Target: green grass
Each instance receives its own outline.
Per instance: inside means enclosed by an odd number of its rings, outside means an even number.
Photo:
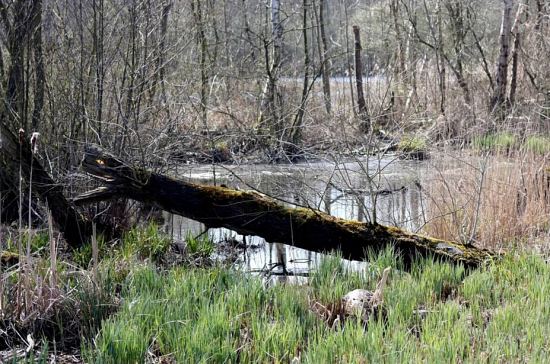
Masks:
[[[550,153],[550,137],[546,136],[535,135],[528,137],[525,141],[525,148],[529,151],[534,153],[543,155],[549,153]]]
[[[152,223],[144,227],[136,227],[127,232],[118,246],[111,246],[106,243],[102,236],[98,236],[98,256],[100,261],[107,257],[113,257],[121,261],[131,261],[136,258],[140,260],[149,259],[155,262],[159,262],[170,246],[170,238],[160,230],[156,224]],[[92,256],[92,248],[91,244],[86,244],[78,249],[73,255],[73,260],[81,267],[88,268],[91,262]]]
[[[49,236],[47,231],[33,231],[31,238],[31,253],[33,254],[37,253],[43,255],[48,251],[49,240]],[[9,236],[4,243],[3,250],[11,252],[18,253],[18,242],[16,236]],[[21,242],[23,247],[23,251],[26,252],[26,247],[28,239],[28,231],[24,230],[21,235]]]
[[[79,346],[82,340],[93,340],[105,319],[118,309],[119,292],[128,279],[128,275],[142,267],[145,261],[158,263],[169,248],[170,240],[156,226],[150,225],[144,228],[136,228],[128,232],[119,244],[106,244],[102,238],[98,236],[98,241],[100,261],[97,275],[92,274],[90,261],[92,254],[90,244],[86,245],[73,253],[72,262],[67,262],[58,258],[56,272],[56,284],[52,283],[49,252],[49,240],[46,233],[33,234],[33,262],[32,269],[23,275],[17,274],[20,268],[16,265],[6,268],[3,272],[4,285],[1,298],[4,303],[0,325],[0,331],[12,337],[4,345],[25,345],[24,339],[29,332],[37,343],[43,341],[42,350],[45,346],[54,347],[61,351],[66,350],[70,351]],[[21,300],[16,298],[18,290],[22,290],[20,296],[30,297],[28,312],[20,313],[24,306]],[[11,250],[17,249],[15,242],[7,242]],[[0,334],[0,344],[3,338]],[[3,331],[7,328],[12,331]]]
[[[223,266],[206,267],[184,266],[168,269],[159,268],[154,258],[156,245],[166,249],[163,234],[151,226],[128,233],[120,246],[110,252],[99,265],[98,284],[92,284],[86,271],[76,274],[67,269],[60,271],[61,290],[67,295],[55,316],[48,316],[57,328],[55,345],[60,349],[60,338],[81,335],[83,360],[92,363],[140,363],[162,356],[177,363],[244,362],[289,362],[297,356],[304,363],[417,362],[544,362],[550,353],[550,303],[550,268],[541,257],[523,254],[510,254],[502,260],[470,272],[461,267],[426,259],[417,260],[406,273],[401,261],[391,249],[381,252],[364,271],[351,271],[338,256],[324,259],[305,286],[279,285],[266,287],[261,279]],[[356,318],[344,320],[343,326],[330,327],[310,309],[312,302],[319,302],[326,306],[337,303],[344,294],[356,288],[374,289],[383,269],[388,266],[393,267],[384,297],[385,314],[371,318],[367,327]],[[205,238],[202,243],[195,242],[194,254],[210,251],[211,241]],[[53,340],[35,334],[36,342],[42,342],[42,352],[54,345]],[[47,261],[35,268],[41,272],[47,270]]]
[[[550,269],[542,259],[534,256],[507,257],[503,261],[469,273],[462,268],[427,260],[418,261],[408,273],[393,270],[385,296],[387,319],[373,318],[366,329],[356,320],[346,320],[343,329],[331,329],[309,309],[309,300],[314,299],[326,303],[334,302],[350,289],[359,288],[373,289],[384,265],[399,266],[399,261],[390,251],[381,255],[365,272],[349,272],[336,257],[324,260],[308,286],[279,285],[265,289],[260,279],[221,267],[209,268],[177,268],[163,274],[148,264],[128,274],[123,291],[123,304],[118,314],[104,321],[100,332],[86,350],[87,361],[100,363],[143,362],[149,352],[169,356],[177,362],[288,362],[298,355],[303,363],[350,362],[542,362],[550,352],[550,304],[547,299],[550,289]],[[418,308],[426,311],[425,318],[417,313]]]
[[[84,268],[88,268],[91,262],[92,258],[92,244],[86,244],[76,249],[72,257],[74,262],[80,267]],[[109,248],[104,239],[101,235],[97,237],[98,250],[98,254],[99,260],[103,259],[105,257],[109,254]]]
[[[416,136],[412,135],[413,136],[405,136],[399,141],[398,150],[409,153],[426,151],[427,147],[427,142],[426,138],[420,136]]]
[[[170,244],[170,237],[160,231],[158,225],[151,223],[144,228],[140,227],[131,229],[125,236],[123,239],[121,250],[122,254],[125,258],[129,258],[135,254],[140,259],[151,259],[155,262],[159,261],[167,250]]]
[[[238,356],[245,361],[255,358],[263,362],[269,361],[272,356],[288,361],[298,349],[297,345],[304,340],[305,331],[316,319],[308,312],[306,299],[297,290],[288,292],[281,286],[265,290],[259,280],[221,268],[207,269],[174,269],[164,277],[149,266],[132,274],[125,294],[129,302],[115,318],[105,321],[89,361],[109,363],[130,362],[143,362],[148,348],[152,346],[161,353],[171,353],[177,362],[213,362],[236,361]],[[252,342],[247,341],[245,332],[250,332]],[[251,347],[237,351],[241,345]],[[254,347],[262,348],[257,352]]]
[[[428,151],[428,143],[426,137],[410,135],[402,137],[398,144],[397,150],[403,153],[401,157],[409,159],[416,159],[421,160],[429,158]]]
[[[508,150],[512,148],[517,145],[517,141],[516,137],[512,134],[508,132],[502,132],[500,133],[488,134],[486,135],[475,137],[472,142],[473,146],[477,149],[484,150]]]
[[[534,135],[526,137],[524,140],[518,140],[516,136],[508,132],[503,132],[499,133],[494,133],[476,137],[471,141],[475,149],[487,151],[508,151],[514,149],[518,149],[522,148],[533,153],[543,155],[550,152],[550,137],[542,135]]]
[[[199,236],[195,236],[190,232],[188,232],[185,239],[186,243],[187,253],[191,255],[191,256],[206,257],[210,256],[214,251],[215,246],[213,241],[208,234],[204,234]]]

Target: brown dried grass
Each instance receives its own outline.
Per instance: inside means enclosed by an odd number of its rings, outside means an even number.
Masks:
[[[484,156],[476,162],[469,163],[463,162],[459,168],[438,172],[428,185],[428,221],[423,230],[427,234],[444,239],[475,243],[484,247],[495,249],[509,249],[515,247],[542,247],[550,242],[550,168],[548,156],[536,156],[529,153],[518,154],[512,157],[493,155]]]

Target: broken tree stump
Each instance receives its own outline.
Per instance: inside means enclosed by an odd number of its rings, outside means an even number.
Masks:
[[[203,223],[210,228],[224,227],[244,235],[257,235],[269,242],[279,242],[316,252],[338,251],[345,259],[364,260],[389,246],[393,246],[396,251],[401,254],[406,264],[421,256],[432,256],[436,258],[475,267],[487,260],[497,256],[493,252],[470,245],[436,239],[408,232],[398,228],[376,224],[341,219],[314,209],[288,207],[269,198],[254,192],[239,191],[223,187],[209,186],[176,179],[131,166],[96,146],[87,148],[82,164],[83,170],[103,182],[104,186],[81,195],[73,201],[77,204],[84,204],[116,198],[123,197],[154,204],[165,210]]]
[[[0,188],[7,189],[6,193],[16,197],[20,194],[18,185],[20,168],[22,177],[32,184],[33,192],[41,201],[45,201],[52,214],[52,216],[70,247],[77,247],[89,241],[92,229],[92,223],[79,213],[72,204],[68,202],[63,193],[63,187],[54,181],[47,171],[43,168],[37,157],[32,153],[30,144],[24,136],[18,138],[0,121],[0,166],[2,182]],[[28,181],[32,167],[32,181]]]

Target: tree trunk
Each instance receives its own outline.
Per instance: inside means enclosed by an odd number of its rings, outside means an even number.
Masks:
[[[11,175],[8,175],[7,171],[3,168],[0,171],[0,192],[1,196],[0,201],[0,222],[3,224],[9,224],[13,222],[17,222],[19,217],[18,206],[19,197],[18,194],[18,189],[13,180]],[[28,202],[24,201],[22,206],[28,206]]]
[[[406,58],[404,41],[400,22],[399,7],[399,0],[391,0],[389,4],[392,16],[397,46],[396,54],[395,75],[398,81],[403,81],[406,85],[408,78],[406,74],[405,58]]]
[[[4,87],[4,77],[5,73],[4,68],[4,58],[1,46],[0,48],[0,83],[1,87]]]
[[[321,51],[320,52],[321,72],[323,87],[323,93],[325,105],[326,110],[329,115],[332,113],[331,90],[330,83],[330,70],[328,52],[328,45],[325,26],[325,9],[326,5],[325,0],[320,0],[319,5],[318,21],[319,37]]]
[[[33,8],[31,12],[32,22],[32,29],[31,27],[35,69],[35,78],[34,103],[34,107],[32,117],[32,130],[36,131],[42,118],[42,111],[44,102],[45,82],[45,74],[42,47],[42,0],[35,0],[33,4]]]
[[[292,125],[289,131],[290,134],[284,147],[285,153],[291,160],[297,159],[300,153],[298,146],[301,140],[302,134],[303,120],[308,99],[310,87],[310,57],[308,35],[308,21],[307,23],[309,5],[308,0],[303,0],[302,9],[302,33],[304,41],[304,76],[303,80],[301,100]]]
[[[271,0],[270,14],[271,28],[271,37],[270,42],[264,39],[264,49],[266,77],[265,85],[262,94],[262,98],[260,107],[259,124],[260,128],[267,133],[268,139],[273,139],[276,141],[268,147],[275,147],[275,154],[278,154],[282,145],[281,137],[284,130],[283,120],[284,118],[283,114],[281,97],[278,84],[282,60],[283,38],[283,30],[281,18],[281,0]],[[275,155],[275,159],[279,158]]]
[[[39,160],[32,154],[30,145],[25,139],[23,142],[20,155],[20,146],[18,138],[0,121],[0,168],[2,172],[2,179],[12,181],[19,181],[19,169],[21,165],[21,173],[24,178],[29,178],[31,167],[31,159],[35,158],[32,163],[32,190],[39,200],[46,202],[52,213],[52,216],[58,225],[65,238],[71,247],[77,247],[87,242],[91,234],[92,223],[79,214],[74,208],[66,199],[63,194],[63,188],[53,180],[41,165]],[[10,189],[17,191],[18,187],[14,186]],[[104,230],[103,226],[99,229]]]
[[[5,109],[6,113],[9,117],[8,121],[17,121],[9,126],[20,127],[26,130],[28,125],[24,113],[24,107],[26,103],[25,96],[25,88],[24,71],[25,59],[24,55],[25,47],[25,40],[27,25],[27,14],[25,10],[27,6],[24,1],[16,1],[13,5],[13,22],[10,23],[7,15],[3,16],[4,25],[7,31],[8,45],[8,49],[10,57],[10,65],[8,75],[5,103]],[[2,10],[7,13],[7,9]]]
[[[250,57],[253,64],[256,64],[257,60],[256,51],[256,43],[253,39],[253,35],[248,18],[248,11],[246,3],[246,0],[242,0],[242,8],[244,27],[244,31],[246,39],[248,43],[247,45],[242,45],[243,49],[251,48],[249,50]],[[246,74],[248,74],[249,70],[246,70]]]
[[[437,25],[437,40],[436,61],[439,75],[438,79],[439,83],[440,99],[439,105],[440,113],[444,115],[446,108],[445,109],[446,101],[446,66],[445,61],[442,55],[442,51],[444,48],[443,27],[443,23],[441,13],[442,11],[440,2],[438,2],[436,7]]]
[[[355,73],[357,96],[358,110],[361,118],[367,121],[367,130],[368,128],[368,113],[365,99],[363,91],[363,66],[361,56],[361,52],[362,48],[360,38],[360,30],[358,26],[354,25],[353,27],[354,39]]]
[[[431,256],[472,267],[478,266],[487,259],[495,257],[493,253],[473,246],[435,239],[407,232],[398,228],[341,219],[313,209],[287,207],[256,192],[238,191],[223,187],[201,185],[175,179],[138,168],[134,168],[97,147],[92,147],[87,149],[82,165],[84,170],[107,185],[82,195],[75,199],[75,203],[86,204],[118,197],[125,197],[144,202],[152,203],[165,210],[202,222],[209,228],[225,227],[244,235],[258,235],[270,242],[280,242],[316,252],[339,251],[344,258],[359,260],[371,258],[388,246],[393,246],[408,266],[417,256]]]
[[[167,101],[165,81],[166,65],[165,66],[166,58],[166,42],[168,30],[168,20],[170,11],[173,5],[172,0],[166,0],[163,5],[161,19],[159,41],[158,46],[156,50],[157,54],[155,78],[152,86],[151,97],[151,102],[153,102],[157,85],[160,85],[161,94],[160,99],[163,104]]]
[[[509,101],[510,105],[514,105],[515,101],[515,97],[517,86],[517,78],[519,57],[519,53],[521,45],[521,32],[519,28],[523,20],[523,15],[528,5],[522,2],[519,6],[517,12],[511,32],[514,38],[511,59],[512,57],[512,68],[510,84]]]
[[[462,2],[448,1],[444,4],[449,12],[449,16],[451,27],[451,31],[453,42],[455,64],[453,68],[458,83],[463,93],[464,101],[467,105],[471,105],[472,101],[470,93],[469,85],[466,78],[463,65],[465,61],[464,57],[466,52],[464,50],[466,47],[466,37],[468,30],[466,24],[464,23],[465,13]]]
[[[348,8],[348,4],[344,1],[342,2],[344,13],[344,34],[346,46],[345,49],[346,49],[347,71],[346,75],[348,79],[350,91],[350,97],[352,108],[353,115],[356,117],[357,115],[357,111],[355,107],[355,100],[353,80],[353,69],[352,60],[348,58],[351,53],[350,47],[349,30],[348,32],[349,26],[349,20],[350,18]]]
[[[201,1],[197,0],[195,4],[194,0],[191,5],[197,28],[197,35],[200,48],[200,71],[201,75],[200,98],[201,121],[207,130],[207,115],[208,93],[209,76],[207,68],[207,46],[205,28],[204,19]]]
[[[489,84],[490,90],[494,90],[494,84],[493,79],[485,53],[482,46],[481,41],[477,34],[475,30],[471,25],[470,27],[470,31],[474,39],[474,43],[480,55],[483,64],[483,68],[484,72],[486,75],[489,82]]]
[[[541,32],[541,27],[543,23],[545,16],[544,12],[545,13],[544,9],[545,7],[544,2],[546,1],[542,0],[537,0],[535,1],[536,5],[536,10],[537,14],[536,17],[535,26],[534,27],[537,32]]]
[[[93,0],[92,4],[93,18],[93,51],[95,55],[95,62],[94,66],[95,70],[96,95],[95,104],[95,116],[97,135],[100,142],[102,138],[103,112],[104,80],[105,82],[104,45],[104,0]]]
[[[497,64],[495,91],[490,104],[490,111],[492,112],[500,108],[505,105],[506,101],[507,77],[510,42],[510,38],[512,23],[511,15],[513,4],[513,0],[504,0],[504,8],[502,18],[500,34],[500,49]]]

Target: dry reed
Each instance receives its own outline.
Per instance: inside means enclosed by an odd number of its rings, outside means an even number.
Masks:
[[[464,162],[458,169],[439,171],[430,183],[427,191],[430,216],[424,230],[427,234],[445,239],[469,242],[493,249],[508,249],[514,247],[539,247],[550,238],[550,173],[547,156],[537,156],[530,153],[518,153],[514,156],[505,158],[498,155],[487,155],[475,162],[470,163]]]

